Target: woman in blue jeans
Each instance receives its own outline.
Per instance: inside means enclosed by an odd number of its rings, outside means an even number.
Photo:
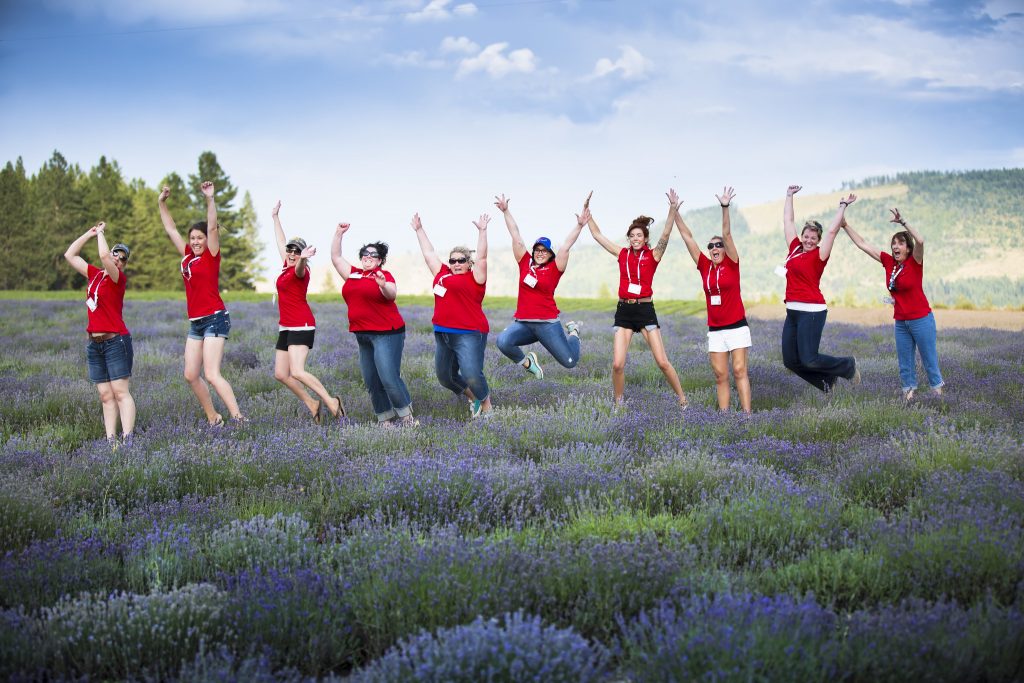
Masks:
[[[919,351],[932,391],[941,395],[944,383],[939,367],[936,347],[937,339],[935,319],[922,287],[923,278],[924,236],[908,224],[897,208],[893,208],[891,221],[904,229],[893,235],[890,242],[891,255],[868,243],[844,220],[842,226],[853,241],[861,250],[880,263],[885,271],[885,281],[894,309],[894,330],[900,378],[904,398],[907,402],[913,399],[917,384],[915,348]]]
[[[344,281],[342,294],[348,308],[350,331],[355,333],[359,351],[361,373],[370,395],[371,403],[379,424],[384,427],[392,425],[413,426],[418,424],[412,414],[411,396],[399,373],[405,338],[405,325],[396,305],[397,287],[391,272],[383,270],[388,251],[388,244],[379,241],[365,244],[359,250],[360,266],[352,266],[341,256],[342,238],[351,226],[347,223],[339,223],[332,244],[331,254],[333,264]]]
[[[435,372],[441,385],[458,395],[463,395],[469,400],[470,417],[489,417],[492,410],[489,388],[483,372],[484,353],[490,326],[482,309],[487,277],[487,228],[490,218],[484,213],[474,224],[479,232],[476,251],[458,245],[450,251],[447,265],[441,262],[423,228],[419,215],[415,214],[411,222],[425,261],[433,276],[434,312],[432,320],[435,339]]]
[[[572,368],[577,365],[580,355],[579,325],[571,320],[564,331],[559,320],[559,310],[554,298],[554,292],[566,268],[570,251],[590,217],[589,209],[584,205],[582,214],[577,215],[576,223],[556,254],[552,251],[550,238],[538,237],[528,252],[516,222],[509,210],[509,199],[502,194],[495,204],[502,212],[512,240],[513,254],[519,270],[518,302],[513,322],[497,338],[498,349],[512,361],[520,364],[537,379],[543,379],[544,374],[535,352],[524,353],[520,347],[539,342],[563,367]]]

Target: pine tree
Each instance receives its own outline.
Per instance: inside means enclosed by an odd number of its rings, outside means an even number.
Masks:
[[[68,245],[94,223],[89,223],[83,208],[81,185],[82,172],[77,165],[69,165],[67,160],[56,150],[50,160],[46,162],[31,182],[34,219],[34,234],[38,237],[37,248],[40,254],[46,254],[48,259],[38,264],[24,279],[26,289],[73,289],[81,285],[81,276],[67,265],[63,257]]]
[[[8,162],[0,173],[0,250],[7,254],[19,254],[38,253],[39,241],[34,231],[30,184],[26,175],[22,159],[19,157],[14,165]],[[0,289],[25,289],[27,285],[26,278],[35,276],[30,259],[10,259],[0,275]]]

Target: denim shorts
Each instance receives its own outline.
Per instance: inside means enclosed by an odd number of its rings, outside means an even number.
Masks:
[[[130,334],[117,336],[111,339],[100,342],[90,341],[87,345],[86,349],[89,380],[97,384],[131,377],[133,365],[133,349],[132,338]]]
[[[192,339],[201,340],[208,337],[217,337],[228,338],[231,325],[229,314],[227,310],[222,310],[210,315],[191,321],[188,338]]]

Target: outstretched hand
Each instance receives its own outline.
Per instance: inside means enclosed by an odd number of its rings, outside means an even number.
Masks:
[[[787,196],[790,197],[794,195],[802,189],[802,186],[796,185],[790,185],[787,189]]]
[[[505,197],[503,193],[499,198],[499,196],[495,196],[496,201],[495,206],[503,213],[509,210],[509,203],[510,199]]]
[[[419,214],[415,213],[412,219],[410,224],[414,231],[418,231],[422,229],[422,223]]]
[[[576,214],[577,224],[581,227],[587,224],[591,218],[591,214],[588,207],[584,206],[582,213]]]
[[[489,215],[485,214],[481,214],[480,218],[472,223],[477,227],[479,231],[487,230],[486,229],[490,220]]]
[[[213,182],[209,181],[205,181],[201,184],[200,188],[203,195],[208,198],[213,198],[214,196],[215,190]]]
[[[889,222],[896,223],[901,225],[905,225],[905,220],[901,216],[897,207],[889,210],[893,214],[893,218]]]
[[[680,198],[674,189],[670,188],[670,190],[666,193],[670,206],[677,209],[681,202]]]
[[[385,286],[386,282],[386,278],[382,270],[378,269],[379,270],[374,271],[373,276],[375,280],[377,285],[381,288]]]
[[[584,209],[588,209],[591,198],[593,194],[593,190],[591,190],[584,202]]]
[[[316,248],[313,246],[308,246],[300,253],[300,257],[307,260],[315,256],[316,252]]]
[[[841,199],[839,204],[846,204],[847,206],[855,202],[857,198],[855,194],[851,193],[846,199]]]
[[[717,199],[722,207],[728,207],[735,196],[734,188],[730,186],[723,187],[723,195],[715,195]]]
[[[272,217],[277,217],[279,213],[281,206],[281,202],[279,199],[273,208],[271,213]]]

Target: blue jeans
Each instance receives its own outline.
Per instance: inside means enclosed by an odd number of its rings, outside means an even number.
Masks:
[[[527,322],[513,321],[498,337],[496,343],[499,350],[506,356],[515,362],[520,363],[524,360],[525,354],[520,347],[538,342],[551,354],[560,365],[567,368],[574,368],[579,360],[581,343],[579,337],[566,335],[560,322]]]
[[[829,392],[839,377],[850,379],[855,375],[855,360],[851,357],[835,357],[819,353],[820,341],[828,311],[813,312],[799,311],[788,309],[782,333],[781,346],[784,366],[812,385],[824,392]]]
[[[132,338],[130,334],[116,336],[106,341],[100,342],[91,341],[87,344],[86,351],[88,372],[90,381],[99,384],[130,377],[133,369],[133,349]]]
[[[435,371],[438,379],[442,386],[457,394],[463,393],[468,386],[477,400],[483,401],[489,396],[489,388],[483,373],[484,353],[488,334],[478,332],[471,332],[460,334],[435,331]]]
[[[926,316],[912,320],[896,320],[894,325],[895,341],[898,359],[899,373],[903,391],[917,388],[917,378],[915,356],[915,346],[919,352],[930,386],[934,389],[940,387],[944,384],[939,368],[936,346],[937,340],[936,324],[933,313],[929,312]]]
[[[411,397],[406,385],[400,375],[401,360],[404,348],[405,332],[394,334],[354,333],[358,344],[360,366],[363,378],[369,392],[373,409],[379,421],[383,422],[398,416],[403,417],[411,414]]]

